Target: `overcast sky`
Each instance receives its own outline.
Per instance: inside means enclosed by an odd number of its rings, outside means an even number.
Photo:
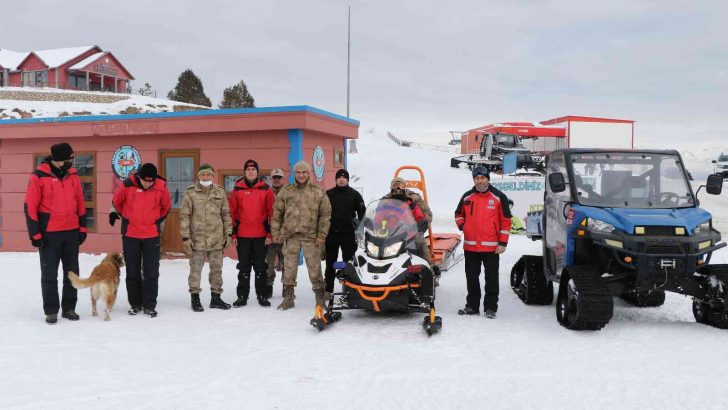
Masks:
[[[135,76],[135,90],[147,82],[163,97],[173,87],[180,72],[189,67],[201,78],[207,94],[217,105],[225,88],[244,78],[258,106],[306,104],[341,114],[346,114],[346,21],[348,4],[352,6],[351,116],[362,121],[362,136],[368,127],[393,130],[409,137],[441,135],[444,143],[448,138],[447,130],[471,128],[497,121],[538,121],[569,114],[637,120],[636,144],[675,143],[690,139],[719,139],[728,140],[728,1],[621,0],[599,1],[351,1],[158,1],[46,0],[14,2],[0,11],[0,48],[22,51],[94,44],[115,54]]]

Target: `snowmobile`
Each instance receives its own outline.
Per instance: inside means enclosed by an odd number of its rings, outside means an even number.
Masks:
[[[417,224],[408,204],[396,199],[380,199],[369,204],[364,218],[358,226],[357,235],[359,247],[350,261],[335,262],[336,276],[342,287],[341,292],[333,293],[326,308],[317,307],[315,315],[310,324],[321,331],[341,318],[343,310],[361,309],[375,312],[394,311],[410,311],[426,313],[422,325],[429,337],[442,328],[442,318],[436,315],[435,304],[435,280],[433,268],[426,260],[416,255],[418,241],[421,236],[418,231]]]

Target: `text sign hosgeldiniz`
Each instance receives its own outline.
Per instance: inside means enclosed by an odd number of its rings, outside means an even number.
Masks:
[[[325,159],[324,152],[321,146],[317,145],[313,152],[313,167],[315,179],[320,182],[323,179],[325,167]]]
[[[141,157],[139,151],[134,147],[130,145],[123,145],[115,151],[112,157],[112,169],[115,175],[122,180],[126,179],[130,173],[138,169],[141,165]]]

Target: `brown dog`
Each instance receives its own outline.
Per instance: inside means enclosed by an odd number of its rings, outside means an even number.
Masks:
[[[118,286],[120,281],[120,268],[124,265],[122,255],[115,253],[110,253],[103,259],[101,263],[94,268],[89,278],[85,279],[80,279],[76,273],[72,272],[67,273],[72,284],[76,289],[87,288],[91,287],[92,316],[98,316],[96,303],[102,295],[106,301],[105,318],[106,321],[110,320],[110,312],[116,300]]]

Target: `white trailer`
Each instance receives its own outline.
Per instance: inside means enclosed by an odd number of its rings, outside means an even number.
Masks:
[[[575,116],[566,116],[541,122],[542,125],[555,126],[565,127],[566,141],[567,148],[592,148],[615,149],[632,149],[634,146],[634,121],[630,120]]]

